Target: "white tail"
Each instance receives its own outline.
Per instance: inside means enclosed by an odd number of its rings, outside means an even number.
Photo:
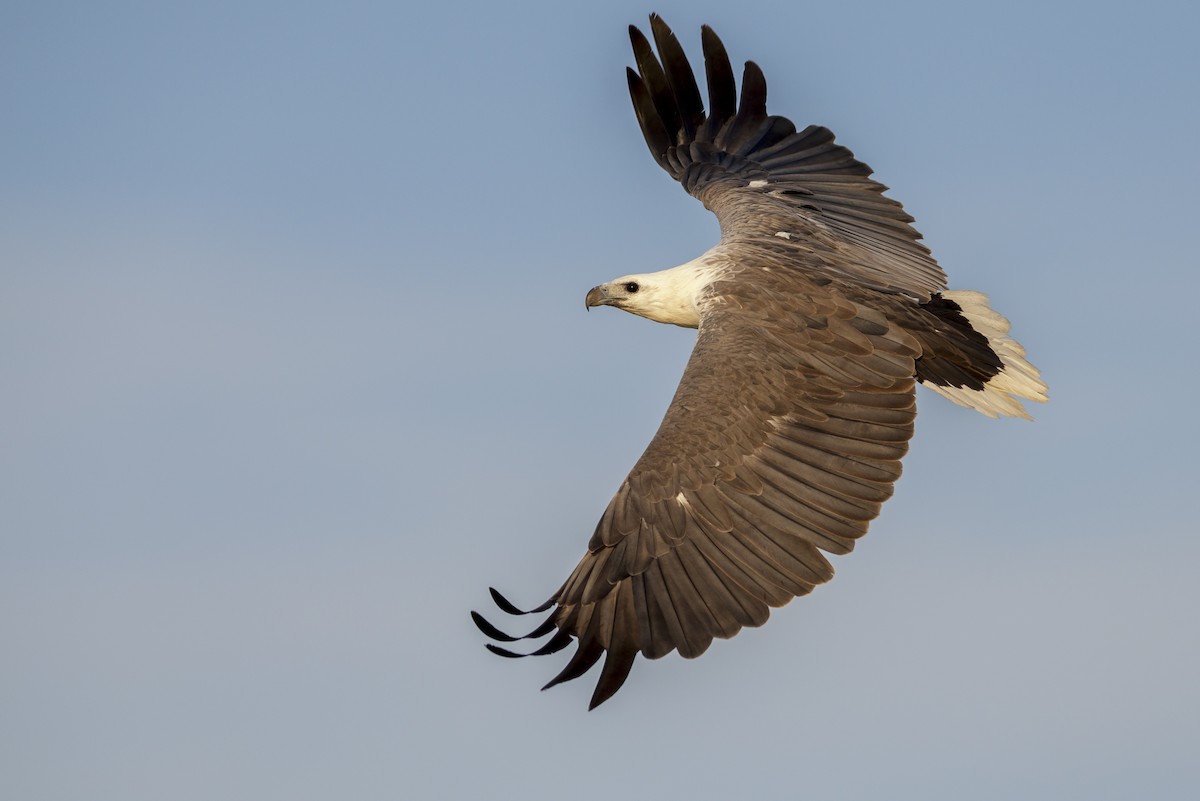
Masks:
[[[942,297],[957,304],[974,330],[987,338],[989,345],[1002,362],[1001,372],[987,381],[983,390],[974,390],[963,387],[943,386],[923,381],[924,385],[954,402],[976,410],[990,417],[1008,416],[1032,419],[1018,398],[1042,402],[1048,399],[1046,384],[1041,379],[1038,370],[1025,359],[1025,348],[1009,336],[1010,322],[991,308],[985,294],[974,291],[943,291]]]

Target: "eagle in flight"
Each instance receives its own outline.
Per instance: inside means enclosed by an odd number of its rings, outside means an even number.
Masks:
[[[649,18],[655,48],[638,28],[629,27],[637,70],[627,69],[629,89],[641,130],[656,162],[719,218],[720,243],[692,261],[660,272],[624,276],[590,289],[586,306],[611,306],[655,321],[698,329],[696,343],[673,400],[656,434],[603,513],[580,563],[547,602],[527,613],[491,589],[497,607],[512,615],[550,611],[549,618],[523,637],[510,636],[473,611],[474,622],[487,636],[502,642],[551,636],[528,655],[489,643],[492,652],[509,657],[556,653],[577,640],[576,651],[549,686],[579,677],[604,658],[590,708],[610,698],[625,681],[638,653],[655,660],[673,651],[694,659],[714,641],[765,623],[771,610],[829,580],[834,572],[825,554],[848,554],[891,494],[913,431],[916,382],[986,415],[1028,417],[1020,399],[1046,401],[1046,386],[1009,332],[1009,324],[978,291],[948,291],[946,277],[900,205],[828,128],[811,125],[800,131],[785,117],[767,114],[765,77],[754,62],[745,63],[740,96],[723,42],[707,25],[702,30],[708,109],[679,41],[659,16]]]

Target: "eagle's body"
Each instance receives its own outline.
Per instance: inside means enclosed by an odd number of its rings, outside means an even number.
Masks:
[[[577,568],[539,612],[555,607],[549,619],[528,636],[554,635],[537,653],[552,653],[578,639],[576,655],[550,685],[580,676],[606,655],[592,705],[605,701],[623,682],[638,652],[653,659],[677,649],[685,658],[700,655],[713,640],[765,622],[770,611],[834,575],[823,553],[847,554],[890,495],[914,426],[916,381],[990,416],[1027,416],[1019,399],[1045,400],[1045,386],[983,294],[947,290],[945,276],[909,224],[912,220],[827,129],[812,126],[799,133],[788,120],[765,113],[765,82],[754,63],[747,63],[739,105],[726,50],[708,27],[702,30],[711,106],[706,114],[690,68],[674,36],[658,16],[650,18],[661,64],[640,32],[630,28],[639,72],[629,71],[630,90],[643,132],[657,162],[719,217],[722,241],[694,261],[662,272],[624,276],[590,290],[587,306],[610,305],[659,322],[698,328],[697,344],[661,427],[605,511]],[[475,613],[480,629],[503,642],[512,639]],[[493,590],[502,610],[521,612]]]

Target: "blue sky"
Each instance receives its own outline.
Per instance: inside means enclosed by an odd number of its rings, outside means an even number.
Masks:
[[[621,3],[599,4],[308,4],[4,3],[0,13],[0,574],[0,796],[17,799],[402,798],[821,797],[841,799],[1191,798],[1200,782],[1200,641],[1195,500],[1200,438],[1193,307],[1200,285],[1196,247],[1198,13],[1191,3]],[[661,11],[698,64],[700,23],[713,24],[736,61],[755,59],[767,75],[771,111],[833,128],[907,207],[956,287],[988,292],[1049,382],[1052,398],[1031,423],[989,420],[922,391],[916,437],[895,497],[833,582],[696,660],[640,661],[620,695],[588,715],[589,679],[538,693],[563,660],[507,662],[488,655],[468,617],[494,583],[520,604],[541,602],[576,562],[604,505],[656,428],[694,336],[605,309],[585,315],[582,295],[601,280],[678,265],[715,242],[716,221],[654,165],[635,125],[622,72],[632,61],[624,28]]]

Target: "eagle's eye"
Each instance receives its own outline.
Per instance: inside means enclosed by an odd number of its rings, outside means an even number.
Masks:
[[[628,293],[632,294],[638,292],[639,288],[639,284],[636,282],[628,282],[624,284],[624,288]]]

